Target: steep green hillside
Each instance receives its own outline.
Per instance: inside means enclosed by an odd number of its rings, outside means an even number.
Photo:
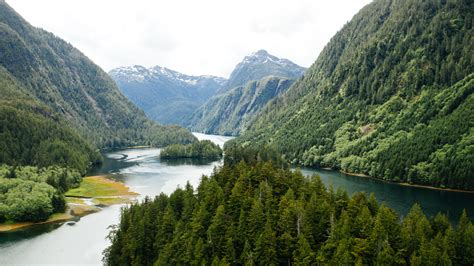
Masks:
[[[286,91],[295,80],[270,76],[258,81],[250,81],[244,86],[239,86],[223,94],[216,95],[208,101],[195,112],[189,122],[188,127],[195,131],[213,134],[228,135],[238,135],[242,129],[246,128],[252,119],[265,105],[269,101],[278,95]]]
[[[66,205],[63,194],[67,189],[79,183],[81,178],[91,164],[100,161],[100,154],[86,141],[70,128],[68,124],[50,108],[28,96],[26,91],[18,83],[4,68],[0,67],[0,223],[6,221],[45,221],[53,212],[64,212]],[[35,165],[40,167],[21,167],[17,165]]]
[[[473,28],[474,1],[401,1],[377,0],[364,8],[334,36],[302,79],[296,82],[285,94],[269,104],[243,136],[229,145],[269,145],[285,154],[285,158],[291,162],[311,166],[331,167],[350,172],[367,174],[381,179],[452,188],[474,189],[474,33]]]
[[[112,147],[148,143],[159,146],[168,144],[170,140],[190,142],[195,140],[189,132],[179,129],[177,133],[176,128],[165,128],[154,124],[145,117],[144,113],[127,100],[120,92],[111,78],[77,49],[52,34],[31,26],[3,1],[0,1],[0,64],[16,81],[30,97],[47,106],[55,113],[67,121],[70,127],[74,127],[77,132],[94,146],[101,147]]]
[[[0,163],[4,163],[12,165],[37,165],[43,167],[55,164],[76,169],[84,173],[91,163],[99,160],[100,156],[87,142],[76,133],[56,114],[51,109],[28,96],[25,89],[21,88],[14,78],[10,75],[2,68],[0,68],[0,120],[1,124],[0,129]]]
[[[44,221],[55,212],[63,212],[66,207],[64,192],[80,183],[81,178],[93,163],[99,162],[101,158],[98,148],[114,148],[140,144],[162,146],[172,143],[186,143],[195,142],[196,138],[187,130],[179,127],[163,127],[150,121],[120,93],[112,80],[99,68],[72,46],[49,33],[31,26],[10,8],[4,1],[0,0],[0,222]]]

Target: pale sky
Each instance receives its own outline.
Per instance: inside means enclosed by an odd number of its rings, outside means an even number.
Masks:
[[[140,65],[147,67],[158,65],[170,68],[186,74],[199,75],[215,75],[227,77],[235,66],[247,54],[263,49],[278,57],[286,58],[304,67],[309,67],[332,36],[364,6],[372,1],[370,0],[191,0],[138,0],[132,1],[112,0],[6,0],[8,4],[33,25],[51,32],[69,42],[107,71],[119,66]]]

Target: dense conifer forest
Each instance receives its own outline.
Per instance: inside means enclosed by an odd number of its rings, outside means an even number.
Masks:
[[[325,187],[318,176],[305,177],[298,171],[293,171],[278,162],[263,161],[264,154],[249,152],[239,152],[226,155],[233,159],[227,160],[223,167],[216,169],[211,176],[203,176],[200,185],[195,189],[189,185],[177,189],[170,195],[161,194],[154,199],[146,198],[143,202],[133,204],[122,209],[120,224],[114,227],[109,235],[112,244],[104,253],[104,262],[108,265],[306,265],[324,264],[341,265],[359,264],[394,265],[471,265],[474,261],[474,227],[464,211],[456,226],[452,226],[445,215],[439,214],[434,217],[426,217],[419,205],[414,205],[406,217],[401,217],[387,206],[378,204],[374,196],[359,192],[349,197],[345,191]]]
[[[220,159],[222,156],[222,149],[216,144],[209,140],[201,140],[201,141],[190,144],[185,145],[181,144],[173,144],[166,147],[160,152],[160,157],[163,159],[176,159],[185,158],[208,159]]]

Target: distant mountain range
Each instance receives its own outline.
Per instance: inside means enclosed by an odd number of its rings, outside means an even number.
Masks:
[[[216,99],[211,98],[226,94],[236,87],[244,86],[251,81],[256,81],[269,76],[280,77],[286,79],[295,79],[303,75],[306,69],[286,59],[281,59],[270,54],[264,50],[260,50],[245,57],[233,70],[228,80],[220,77],[210,76],[192,76],[183,74],[173,70],[158,66],[147,68],[140,66],[122,67],[111,70],[109,74],[115,81],[124,94],[133,102],[145,111],[148,117],[165,124],[176,124],[193,128],[199,128],[199,131],[211,133],[223,133],[222,129],[215,132],[202,123],[199,127],[195,118],[207,114],[214,118],[206,118],[207,121],[214,120],[225,121],[225,113],[218,112],[212,114],[205,108],[215,108]],[[226,126],[228,134],[236,134],[240,130]],[[271,89],[279,93],[283,91],[279,86]],[[241,105],[249,104],[237,99],[233,99]],[[224,128],[215,124],[211,128]],[[277,83],[271,82],[263,82],[268,85]],[[240,94],[230,93],[233,97]],[[250,91],[244,94],[249,97]],[[246,114],[242,113],[238,116],[242,117]],[[254,95],[246,99],[251,99]]]
[[[163,67],[157,66],[150,68],[146,68],[142,66],[133,66],[129,67],[123,67],[114,69],[109,72],[110,76],[116,81],[118,86],[127,97],[139,107],[143,109],[150,118],[165,124],[180,124],[202,104],[212,96],[226,83],[226,79],[213,76],[190,76]]]

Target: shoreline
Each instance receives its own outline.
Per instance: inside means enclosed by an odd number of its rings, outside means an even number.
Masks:
[[[41,225],[51,224],[58,223],[67,222],[72,220],[76,217],[68,213],[56,213],[52,215],[51,216],[48,220],[40,222],[22,222],[16,223],[0,224],[0,233],[4,233],[11,232],[19,230],[36,226]],[[58,216],[57,218],[53,216]]]
[[[449,188],[443,188],[425,185],[411,184],[412,183],[402,182],[391,182],[402,186],[413,187],[424,188],[433,190],[446,191],[452,192],[465,193],[474,194],[474,191],[470,190],[455,189]]]
[[[433,187],[435,186],[424,185],[414,184],[406,182],[399,182],[387,180],[382,179],[370,176],[365,174],[357,173],[346,172],[342,170],[336,170],[328,168],[323,169],[326,170],[337,171],[346,175],[353,176],[368,178],[381,181],[382,182],[399,185],[401,186],[412,187],[428,189],[441,191],[445,191],[463,193],[467,193],[474,194],[474,190],[466,190],[449,188]]]
[[[124,149],[142,149],[149,148],[153,148],[152,146],[148,145],[139,145],[135,146],[129,146]]]
[[[304,168],[318,170],[329,171],[333,171],[341,173],[349,176],[353,176],[371,179],[385,183],[393,184],[402,186],[411,187],[421,188],[433,190],[453,192],[462,193],[474,194],[474,190],[468,190],[448,188],[434,187],[434,186],[414,184],[406,182],[399,182],[387,180],[382,179],[370,176],[370,175],[359,173],[354,173],[348,172],[341,170],[336,170],[332,168],[326,167],[312,167],[299,165],[295,165],[292,167],[299,168]]]
[[[139,194],[131,191],[124,183],[113,180],[103,175],[98,176],[92,176],[84,177],[79,187],[71,189],[67,192],[65,194],[67,205],[66,211],[63,213],[53,213],[46,221],[38,222],[13,222],[0,224],[0,233],[6,233],[29,228],[41,225],[50,224],[63,223],[75,220],[85,216],[91,214],[101,211],[103,207],[119,204],[126,204],[134,201]],[[91,186],[89,183],[95,184],[95,187],[90,188],[85,186]],[[99,191],[92,190],[99,188]]]

